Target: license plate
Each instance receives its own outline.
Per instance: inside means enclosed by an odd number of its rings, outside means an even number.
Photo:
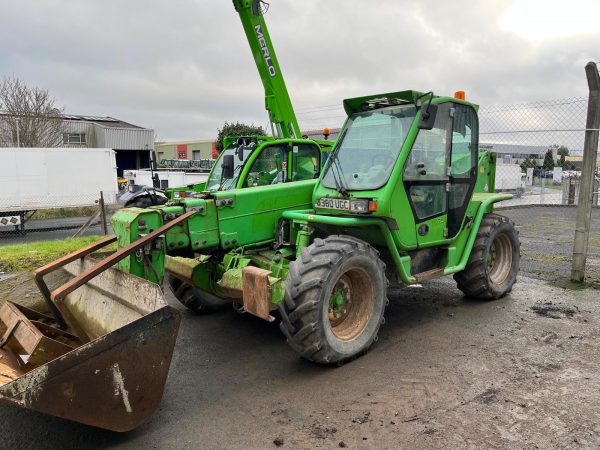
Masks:
[[[329,209],[346,210],[350,211],[350,200],[346,199],[324,198],[320,198],[317,203],[315,207]]]

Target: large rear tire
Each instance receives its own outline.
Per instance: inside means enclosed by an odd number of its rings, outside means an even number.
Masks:
[[[340,364],[355,358],[368,350],[377,339],[378,330],[384,319],[384,311],[388,301],[386,294],[388,284],[385,275],[385,266],[375,249],[363,241],[347,236],[333,236],[316,240],[302,251],[301,257],[290,263],[285,298],[279,305],[281,320],[280,327],[290,346],[304,358],[314,362],[325,364],[332,363]]]
[[[520,261],[520,244],[517,232],[512,222],[506,217],[495,214],[487,214],[483,219],[467,264],[464,270],[454,275],[458,288],[469,297],[480,299],[498,299],[510,292],[516,280]]]
[[[216,311],[231,303],[231,299],[222,298],[197,288],[168,273],[167,280],[169,285],[176,298],[186,307],[196,313],[202,314],[209,313]]]

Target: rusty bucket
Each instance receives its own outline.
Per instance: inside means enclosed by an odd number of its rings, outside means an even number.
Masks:
[[[142,239],[100,262],[93,262],[83,256],[115,240],[108,238],[34,271],[36,282],[52,307],[52,317],[7,301],[0,309],[0,402],[10,404],[93,426],[120,432],[132,430],[147,421],[158,407],[161,400],[180,324],[180,313],[165,302],[162,290],[158,285],[112,268],[115,262],[143,245]],[[56,270],[64,270],[74,279],[50,293],[43,280],[43,275]]]

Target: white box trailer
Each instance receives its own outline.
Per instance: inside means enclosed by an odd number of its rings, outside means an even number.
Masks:
[[[496,165],[495,186],[495,192],[506,192],[515,193],[518,197],[524,193],[526,180],[526,174],[522,172],[521,167],[516,164],[503,164],[499,163]]]
[[[107,148],[0,148],[0,226],[21,225],[21,221],[25,221],[30,213],[42,209],[73,207],[93,205],[103,191],[105,203],[115,203],[118,191],[115,152]]]
[[[164,170],[159,169],[153,172],[148,169],[142,169],[138,170],[125,170],[123,175],[128,185],[153,186],[152,174],[158,175],[160,183],[158,187],[162,189],[198,184],[205,182],[208,178],[209,172],[197,171],[186,171]]]

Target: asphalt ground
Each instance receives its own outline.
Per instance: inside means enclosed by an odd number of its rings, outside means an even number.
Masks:
[[[162,405],[149,422],[131,433],[117,434],[15,408],[0,406],[0,447],[25,449],[64,448],[178,449],[305,448],[593,448],[600,446],[600,306],[597,290],[566,290],[536,279],[520,276],[511,295],[496,301],[480,302],[464,299],[450,277],[390,293],[391,302],[377,342],[367,354],[341,367],[322,367],[303,360],[288,347],[277,326],[229,309],[207,316],[194,315],[181,307],[167,290],[167,300],[182,312],[183,320]]]

